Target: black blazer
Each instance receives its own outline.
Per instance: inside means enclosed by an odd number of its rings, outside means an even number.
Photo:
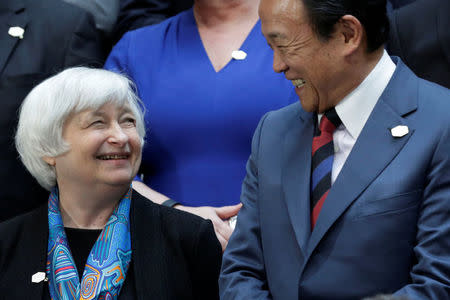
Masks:
[[[38,206],[40,199],[45,199],[49,192],[41,188],[22,165],[15,149],[13,140],[18,118],[18,109],[24,98],[33,87],[44,79],[70,66],[85,65],[92,65],[101,66],[106,56],[103,49],[102,37],[95,27],[94,21],[90,15],[81,9],[68,4],[60,0],[0,0],[0,146],[0,222],[8,218],[28,211]],[[9,27],[18,26],[25,29],[23,39],[8,35]]]
[[[390,35],[387,47],[388,52],[392,55],[398,56],[420,77],[435,82],[450,89],[450,0],[417,0],[415,2],[393,11],[389,18],[390,20]]]
[[[132,261],[137,299],[182,299],[209,300],[218,299],[218,279],[221,262],[221,248],[213,229],[212,223],[197,216],[185,212],[155,204],[133,190],[130,218],[132,250]],[[31,283],[31,276],[40,270],[45,272],[47,253],[48,228],[47,205],[43,205],[33,211],[0,224],[0,299],[42,299],[46,283]]]

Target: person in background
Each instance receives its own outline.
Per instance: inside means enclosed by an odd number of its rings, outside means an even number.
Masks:
[[[387,1],[392,7],[392,9],[397,9],[401,7],[409,4],[417,0],[389,0]]]
[[[254,135],[241,195],[242,207],[239,213],[235,230],[224,253],[219,285],[221,300],[259,299],[283,300],[288,299],[319,299],[354,300],[383,293],[415,299],[446,300],[450,292],[450,118],[450,91],[446,88],[419,78],[397,57],[390,57],[384,49],[389,29],[385,0],[261,0],[259,10],[263,33],[273,49],[274,70],[283,74],[294,86],[300,102],[267,114],[262,118]]]
[[[62,0],[71,4],[79,7],[85,10],[91,14],[94,18],[96,25],[97,29],[101,30],[105,35],[111,35],[116,22],[119,10],[119,0]]]
[[[398,56],[420,77],[435,82],[450,89],[450,1],[446,0],[418,0],[411,4],[400,8],[392,12],[389,17],[390,23],[390,34],[386,49],[392,55]]]
[[[216,233],[224,250],[232,231],[227,219],[237,214],[240,207],[239,198],[241,183],[245,173],[245,163],[250,152],[251,137],[260,117],[266,112],[294,102],[296,98],[292,85],[284,80],[283,75],[273,73],[271,69],[271,51],[263,37],[257,11],[259,0],[224,1],[220,0],[196,0],[192,9],[183,12],[157,25],[149,26],[127,33],[114,48],[107,60],[105,68],[126,74],[136,83],[138,92],[147,109],[146,118],[150,145],[144,148],[143,159],[140,172],[143,176],[142,181],[134,181],[134,187],[153,201],[191,212],[213,221]]]
[[[22,103],[16,137],[16,145],[22,161],[28,170],[44,188],[50,191],[50,196],[40,199],[42,205],[33,211],[0,224],[0,294],[6,299],[51,299],[55,300],[96,299],[218,299],[218,277],[221,259],[221,247],[215,236],[211,222],[188,213],[154,204],[131,188],[131,183],[139,168],[145,133],[142,106],[132,89],[132,84],[126,77],[104,70],[79,67],[66,70],[46,80],[33,89]]]
[[[0,180],[2,188],[0,192],[0,221],[30,210],[38,205],[40,199],[48,194],[22,166],[14,145],[14,130],[17,124],[18,109],[24,98],[32,88],[46,78],[67,67],[81,65],[102,66],[106,57],[102,43],[101,35],[95,27],[92,17],[83,10],[58,0],[0,0],[0,98],[2,102],[2,107],[0,111],[0,142],[2,146],[0,164]]]
[[[114,41],[117,42],[126,32],[146,26],[160,23],[166,19],[192,7],[193,0],[119,0],[119,5],[120,5],[117,22],[115,26],[114,35]]]
[[[410,299],[405,296],[397,296],[389,294],[382,294],[371,297],[367,297],[361,300],[408,300]]]

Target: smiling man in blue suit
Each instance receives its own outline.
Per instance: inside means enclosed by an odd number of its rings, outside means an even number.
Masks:
[[[358,299],[381,293],[404,295],[409,299],[450,299],[450,93],[448,89],[418,78],[397,57],[390,58],[382,48],[389,30],[384,0],[261,0],[259,11],[264,35],[274,52],[273,70],[283,73],[293,84],[301,102],[267,114],[262,118],[254,136],[241,198],[243,205],[239,214],[236,228],[225,251],[220,279],[221,299],[280,299]]]

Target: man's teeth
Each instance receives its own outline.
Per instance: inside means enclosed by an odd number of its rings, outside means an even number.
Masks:
[[[99,156],[99,159],[103,160],[120,159],[126,159],[127,157],[127,155],[101,155],[103,156]]]
[[[296,87],[298,87],[298,88],[303,86],[306,82],[305,80],[301,79],[294,79],[296,80],[292,80],[293,85]]]

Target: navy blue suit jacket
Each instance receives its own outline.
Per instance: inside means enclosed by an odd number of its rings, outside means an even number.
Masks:
[[[238,216],[237,226],[225,251],[219,283],[221,299],[303,299],[358,299],[380,293],[406,294],[411,299],[448,299],[450,292],[450,148],[449,128],[450,94],[449,90],[415,76],[400,60],[396,59],[397,68],[387,87],[378,101],[329,193],[312,234],[310,223],[310,188],[311,146],[314,128],[314,115],[303,111],[299,102],[263,116],[255,133],[241,197],[243,204]],[[398,125],[408,125],[409,133],[402,137],[393,137],[390,129]]]

